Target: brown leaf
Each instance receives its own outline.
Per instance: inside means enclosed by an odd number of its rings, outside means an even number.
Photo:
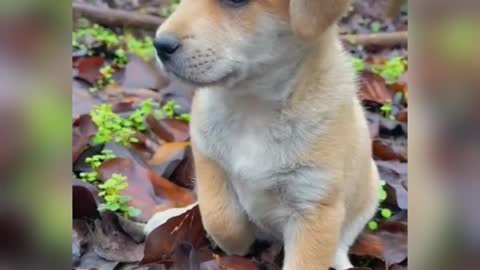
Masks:
[[[174,265],[176,270],[200,270],[200,262],[198,257],[194,248],[191,244],[186,243],[182,243],[176,247],[174,258],[175,256],[175,261]]]
[[[148,117],[147,122],[151,128],[154,133],[162,140],[168,142],[184,142],[190,139],[189,131],[189,125],[183,121],[172,119],[168,119],[158,120],[153,117]]]
[[[392,187],[395,191],[394,198],[400,209],[408,209],[408,189],[407,185],[408,169],[408,163],[395,162],[377,161],[377,167],[378,167],[381,179],[386,181],[388,185]]]
[[[384,79],[380,76],[376,74],[369,72],[364,72],[362,76],[362,83],[361,88],[359,93],[362,101],[367,101],[374,102],[379,104],[383,104],[387,102],[391,102],[393,98],[393,94],[388,88]]]
[[[174,207],[183,207],[191,204],[196,201],[194,194],[172,183],[149,169],[147,169],[128,159],[118,158],[104,162],[98,170],[102,180],[110,178],[113,173],[120,174],[128,178],[129,187],[123,191],[122,195],[133,197],[129,205],[140,209],[143,213],[137,218],[141,221],[146,222],[158,211]]]
[[[88,82],[93,85],[94,85],[99,78],[100,74],[100,70],[104,64],[105,62],[104,58],[100,57],[85,57],[87,58],[82,58],[78,60],[74,63],[74,69],[75,67],[78,71],[78,75],[77,73],[76,77]]]
[[[399,222],[385,222],[379,225],[379,231],[374,234],[372,233],[362,233],[350,250],[351,254],[359,256],[368,256],[384,260],[388,267],[389,266],[403,262],[407,258],[408,252],[407,248],[408,236],[407,225]]]
[[[83,218],[87,217],[90,218],[94,218],[98,217],[97,206],[98,208],[98,202],[97,189],[93,185],[85,183],[82,181],[74,178],[72,185],[72,207],[73,211],[72,213],[74,219],[79,218]]]
[[[84,151],[91,140],[97,133],[97,128],[91,119],[90,115],[83,115],[74,121],[73,126],[73,138],[72,157],[73,164],[77,161],[82,152]]]
[[[195,186],[195,182],[194,180],[195,176],[194,167],[193,153],[191,148],[192,147],[188,146],[185,152],[183,159],[173,172],[169,177],[170,180],[180,186],[193,190]]]
[[[201,266],[201,270],[260,270],[259,266],[254,262],[248,258],[235,256],[227,256],[225,257],[218,257],[217,259],[202,263]]]
[[[121,83],[122,86],[129,89],[136,88],[146,88],[159,90],[165,87],[169,84],[169,79],[164,74],[158,65],[154,61],[150,62],[146,62],[138,56],[134,55],[129,55],[129,61],[125,69],[124,77]]]
[[[200,213],[198,205],[193,205],[176,217],[166,218],[166,221],[161,224],[148,234],[145,243],[144,257],[140,263],[142,265],[157,263],[161,264],[172,260],[173,253],[179,244],[185,242],[190,244],[195,248],[199,248],[207,244],[206,233],[202,225]],[[167,212],[174,213],[169,210],[155,214],[157,215],[163,215]],[[156,222],[162,218],[155,218]]]
[[[385,222],[379,225],[379,235],[382,241],[384,248],[384,255],[385,261],[388,267],[394,264],[397,264],[402,262],[407,258],[408,254],[408,232],[407,225],[402,223],[396,222]]]
[[[110,223],[109,219],[103,217],[101,222],[96,220],[95,224],[94,245],[94,250],[96,254],[103,258],[111,261],[126,262],[137,262],[142,259],[144,246],[143,244],[138,244]]]
[[[150,161],[148,163],[151,165],[161,165],[171,161],[172,159],[176,159],[179,156],[183,156],[183,154],[185,150],[190,144],[190,142],[179,142],[175,143],[168,143],[161,145]]]
[[[85,253],[87,246],[88,243],[90,239],[90,230],[87,223],[83,220],[74,220],[73,223],[72,249],[73,257],[73,264],[75,265],[79,263],[81,256]]]
[[[394,140],[379,138],[373,139],[372,148],[373,154],[375,160],[394,161],[398,161],[407,162],[407,150],[406,143],[404,143],[400,140]]]

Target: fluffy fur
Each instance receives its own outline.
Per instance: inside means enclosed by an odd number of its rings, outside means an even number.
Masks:
[[[302,269],[306,270],[334,268],[345,269],[351,267],[347,254],[348,249],[375,211],[378,199],[378,173],[371,157],[371,147],[366,120],[357,96],[355,78],[349,58],[340,45],[334,24],[348,6],[348,0],[251,0],[244,6],[233,9],[219,0],[183,0],[177,10],[157,31],[157,36],[171,32],[182,40],[181,48],[167,61],[162,63],[166,70],[181,80],[199,87],[193,102],[191,132],[195,163],[199,204],[205,228],[219,246],[230,254],[245,255],[256,238],[284,241],[285,247],[284,270]]]

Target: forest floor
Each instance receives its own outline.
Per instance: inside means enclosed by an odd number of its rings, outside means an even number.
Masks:
[[[73,117],[73,269],[119,269],[233,269],[238,270],[281,269],[283,252],[281,247],[259,242],[250,255],[245,257],[226,256],[222,251],[211,244],[202,226],[193,187],[195,176],[193,171],[189,132],[190,109],[193,89],[175,81],[170,81],[155,63],[155,51],[152,46],[153,30],[149,28],[122,26],[121,22],[97,24],[94,17],[83,14],[75,16],[72,41]],[[407,184],[408,62],[406,40],[378,41],[378,36],[388,33],[398,36],[408,30],[406,5],[392,7],[387,0],[362,0],[356,2],[340,23],[340,31],[344,38],[344,46],[354,57],[353,64],[359,75],[361,86],[359,94],[367,112],[374,156],[384,182],[379,210],[350,251],[352,261],[358,269],[407,269],[407,240],[408,188]],[[88,5],[100,11],[112,9],[162,19],[175,8],[168,0],[75,0],[73,5]],[[145,238],[143,234],[144,224],[155,214],[165,215],[165,221]],[[367,42],[355,40],[358,35],[370,37]]]

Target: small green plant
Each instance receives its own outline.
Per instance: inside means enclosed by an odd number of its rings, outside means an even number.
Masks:
[[[115,51],[115,57],[113,61],[113,64],[121,68],[125,68],[129,61],[129,60],[124,49],[120,48]]]
[[[126,43],[127,50],[132,53],[140,57],[145,61],[147,62],[154,58],[155,54],[156,56],[156,51],[153,45],[153,41],[151,37],[146,36],[143,40],[139,40],[130,35],[126,34],[123,38]]]
[[[171,0],[171,1],[170,5],[168,5],[162,8],[161,13],[163,16],[167,17],[171,15],[176,9],[180,3],[180,0]]]
[[[181,106],[174,101],[175,100],[170,100],[163,106],[162,106],[161,110],[155,113],[156,116],[160,118],[176,119],[179,120],[189,123],[191,119],[191,115],[189,114],[178,114],[178,111],[181,110]]]
[[[357,73],[361,73],[366,70],[366,65],[364,61],[364,60],[355,57],[352,59],[352,63],[354,68]]]
[[[126,218],[139,216],[142,212],[140,210],[130,206],[128,206],[128,202],[131,201],[131,197],[121,195],[122,191],[128,188],[127,177],[119,174],[114,174],[103,184],[97,185],[100,190],[99,194],[105,201],[105,203],[100,204],[98,208],[99,211],[109,211],[118,213],[123,214]]]
[[[370,29],[372,33],[378,33],[380,32],[382,28],[382,24],[380,22],[376,21],[370,24]]]
[[[389,84],[395,84],[407,70],[407,60],[402,57],[394,57],[381,66],[377,65],[372,67],[371,69],[374,73],[378,74],[385,79],[386,83]]]
[[[384,180],[380,181],[380,185],[381,185],[379,197],[380,205],[381,205],[386,201],[387,197],[387,193],[385,189],[386,183]],[[386,220],[389,220],[392,216],[393,215],[391,210],[387,208],[380,206],[378,209],[380,212],[381,217]],[[378,222],[374,220],[372,220],[367,224],[368,228],[372,231],[374,231],[378,230],[379,226]]]
[[[116,158],[116,157],[112,151],[107,149],[104,149],[100,154],[89,157],[85,159],[85,162],[89,164],[93,171],[89,172],[84,172],[80,173],[80,178],[85,182],[95,184],[99,181],[99,175],[97,171],[96,170],[101,166],[103,162]]]
[[[73,47],[77,49],[89,49],[85,44],[89,44],[95,42],[101,45],[105,45],[108,48],[112,48],[117,46],[120,44],[120,40],[117,34],[108,29],[97,24],[94,24],[92,27],[84,28],[78,30],[73,33],[73,37],[72,42]]]
[[[393,106],[391,102],[389,101],[384,104],[383,105],[380,109],[380,112],[381,110],[383,116],[387,119],[393,121],[395,120],[395,117],[393,111]]]
[[[141,105],[135,111],[128,119],[126,123],[126,125],[130,126],[137,130],[141,131],[145,131],[147,128],[145,121],[147,117],[154,114],[160,107],[160,106],[156,101],[155,103],[152,99],[148,99],[141,103]]]
[[[103,104],[94,108],[94,109],[91,113],[92,120],[98,128],[98,131],[93,141],[96,144],[104,144],[109,142],[114,141],[124,146],[128,146],[132,143],[137,143],[138,139],[134,137],[136,131],[132,128],[132,124],[125,119],[119,116],[112,111],[112,106],[109,104]]]
[[[98,80],[97,81],[95,86],[89,89],[91,93],[95,93],[101,90],[103,90],[108,86],[114,84],[115,81],[114,81],[113,77],[115,70],[111,65],[107,65],[100,69],[100,79]]]

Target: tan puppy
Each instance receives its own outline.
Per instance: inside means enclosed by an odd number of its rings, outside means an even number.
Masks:
[[[371,158],[371,147],[366,120],[357,96],[355,78],[349,58],[342,49],[336,31],[335,23],[348,7],[349,0],[183,0],[177,10],[157,31],[155,43],[160,61],[166,70],[181,80],[199,87],[194,98],[191,129],[197,179],[199,203],[205,228],[218,245],[229,254],[245,255],[256,238],[284,241],[285,247],[284,270],[315,270],[328,268],[345,269],[351,267],[347,254],[349,248],[376,210],[378,198],[378,172]]]

